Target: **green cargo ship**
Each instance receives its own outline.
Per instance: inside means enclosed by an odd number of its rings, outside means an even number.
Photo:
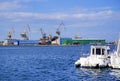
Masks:
[[[105,44],[106,43],[105,39],[87,39],[89,38],[83,39],[84,38],[79,39],[65,38],[61,38],[60,40],[60,44],[63,45],[75,45],[88,44]]]

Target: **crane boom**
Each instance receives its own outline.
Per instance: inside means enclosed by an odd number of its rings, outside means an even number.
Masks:
[[[12,37],[12,35],[15,31],[13,27],[12,27],[8,33],[8,39],[11,39]]]
[[[20,34],[23,39],[25,40],[29,40],[28,33],[28,32],[32,31],[30,29],[29,23],[27,27],[26,26],[24,32],[23,32]]]
[[[61,29],[65,27],[64,23],[62,22],[61,22],[56,31],[56,34],[60,36],[61,34]]]
[[[43,38],[46,39],[46,33],[42,31],[44,30],[41,28],[40,29],[41,33]]]

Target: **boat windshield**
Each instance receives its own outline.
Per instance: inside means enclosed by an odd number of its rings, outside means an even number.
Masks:
[[[102,55],[106,54],[105,53],[105,49],[102,49]]]
[[[92,50],[92,54],[94,55],[94,47]]]
[[[96,55],[101,55],[101,48],[96,48]]]

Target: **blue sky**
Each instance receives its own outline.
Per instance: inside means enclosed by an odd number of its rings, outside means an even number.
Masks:
[[[13,38],[20,39],[21,39],[20,34],[20,33],[24,31],[25,27],[29,24],[31,29],[31,33],[30,31],[29,34],[30,39],[40,39],[41,35],[41,34],[39,31],[40,27],[41,28],[48,34],[56,35],[55,32],[61,21],[63,21],[65,25],[65,29],[61,28],[62,37],[69,37],[80,36],[84,38],[101,38],[105,39],[109,41],[118,39],[120,31],[120,8],[119,3],[120,5],[120,0],[0,0],[0,31],[1,37],[0,35],[0,40],[4,40],[7,36],[9,30],[13,27],[15,31],[15,33],[13,33]]]

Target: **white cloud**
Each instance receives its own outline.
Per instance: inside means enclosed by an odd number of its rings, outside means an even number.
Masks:
[[[0,15],[2,17],[9,18],[7,19],[12,18],[13,19],[18,18],[22,18],[26,19],[26,18],[41,19],[66,19],[64,20],[71,19],[81,19],[79,20],[83,19],[86,20],[90,19],[88,20],[101,19],[109,19],[109,18],[114,16],[114,12],[109,10],[110,11],[102,11],[94,13],[73,13],[75,14],[67,13],[39,13],[25,12],[1,12]]]
[[[48,1],[46,0],[0,0],[0,2],[31,2],[32,1],[37,2]]]
[[[85,14],[87,13],[83,14],[76,14],[74,15],[75,17],[80,19],[81,18],[83,20],[100,20],[111,19],[109,18],[113,17],[114,12],[112,11],[108,11],[110,10],[106,11],[102,11],[90,13]]]
[[[0,17],[4,18],[3,17],[6,19],[29,19],[27,20],[36,19],[52,19],[50,20],[55,19],[62,19],[66,16],[68,15],[66,14],[56,14],[52,13],[50,14],[36,13],[20,12],[1,12],[0,15]]]
[[[33,22],[48,21],[50,23],[52,22],[64,20],[66,22],[68,22],[68,26],[72,27],[70,26],[80,27],[78,26],[84,27],[93,26],[91,27],[96,26],[103,25],[105,22],[115,20],[120,20],[120,12],[115,12],[111,10],[102,10],[104,11],[92,12],[88,13],[84,12],[86,13],[81,12],[73,13],[41,13],[25,12],[0,12],[0,19],[1,19],[6,22],[6,21],[9,22],[19,23],[24,22],[22,23],[29,22]]]
[[[0,10],[4,10],[2,11],[9,10],[13,10],[18,9],[22,7],[23,6],[17,3],[18,2],[14,2],[10,1],[12,2],[1,2],[0,5]]]
[[[17,1],[24,2],[29,2],[34,1],[35,3],[35,1],[39,2],[48,1],[46,0],[19,0]]]
[[[2,18],[4,17],[6,19],[11,19],[15,21],[23,21],[23,19],[26,20],[31,20],[32,22],[32,19],[41,20],[43,19],[48,20],[70,20],[68,21],[73,20],[71,21],[76,20],[74,21],[79,20],[79,21],[84,20],[98,20],[109,19],[111,18],[116,19],[112,16],[115,16],[113,15],[117,13],[115,11],[114,13],[111,9],[110,11],[111,7],[94,8],[92,9],[76,8],[74,8],[68,12],[65,11],[65,9],[62,13],[60,12],[55,13],[57,12],[44,13],[40,13],[26,12],[16,12],[19,11],[20,8],[24,8],[25,6],[21,4],[20,3],[20,2],[24,2],[39,1],[47,1],[45,0],[15,0],[11,1],[7,0],[8,1],[4,1],[0,3],[0,11],[1,9],[0,15],[0,19],[2,16]],[[10,10],[14,10],[14,12],[9,12]],[[117,20],[119,18],[118,16]],[[4,12],[5,11],[7,12]]]
[[[13,1],[9,0],[5,0],[7,1],[0,1],[0,12],[1,10],[4,11],[13,10],[17,10],[21,8],[25,8],[27,6],[20,3],[22,3],[35,2],[39,2],[48,1],[46,0],[11,0]]]

